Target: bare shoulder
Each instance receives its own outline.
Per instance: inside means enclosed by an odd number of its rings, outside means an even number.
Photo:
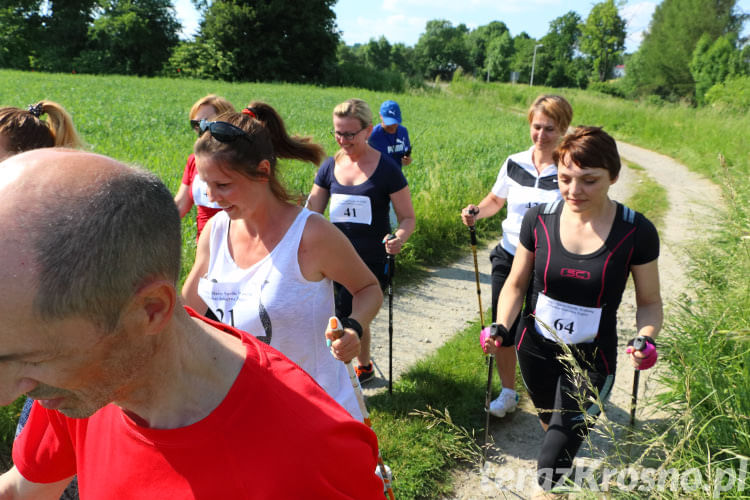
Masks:
[[[312,213],[308,218],[303,233],[303,239],[312,242],[318,242],[325,240],[338,233],[340,233],[339,229],[329,221],[321,214],[317,213]]]

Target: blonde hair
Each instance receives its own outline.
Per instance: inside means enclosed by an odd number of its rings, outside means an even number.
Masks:
[[[356,98],[351,98],[337,105],[333,111],[333,116],[344,118],[354,118],[358,120],[362,128],[372,125],[373,114],[368,104],[364,100]],[[334,156],[337,160],[342,153],[343,155],[341,148]]]
[[[563,134],[565,134],[572,120],[573,115],[573,111],[571,106],[567,100],[560,95],[542,94],[537,97],[531,105],[528,111],[528,121],[531,123],[536,112],[540,112],[553,120],[558,130]]]
[[[200,107],[204,105],[209,105],[215,109],[215,116],[229,112],[236,112],[234,106],[226,99],[220,96],[213,94],[209,94],[195,102],[191,108],[189,114],[189,119],[194,119],[197,114]]]
[[[363,100],[355,98],[352,98],[336,106],[333,111],[334,116],[346,118],[347,117],[355,118],[360,121],[361,126],[364,128],[372,124],[373,114],[367,103]]]
[[[8,139],[8,147],[14,154],[43,147],[64,147],[78,149],[84,146],[83,142],[75,129],[71,116],[61,105],[55,102],[43,100],[25,109],[13,107],[0,108],[0,134]],[[44,114],[48,115],[46,121],[40,118]]]

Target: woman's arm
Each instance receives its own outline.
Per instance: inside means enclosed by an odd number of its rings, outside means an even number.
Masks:
[[[324,211],[328,202],[329,196],[329,191],[326,189],[314,183],[307,200],[306,207],[310,210],[322,214]]]
[[[181,219],[189,212],[193,205],[193,201],[192,197],[190,193],[190,186],[185,184],[181,183],[175,196],[174,201],[178,208]]]
[[[205,314],[208,309],[208,307],[198,294],[198,284],[200,280],[207,272],[210,259],[210,238],[213,219],[210,219],[206,224],[201,234],[198,242],[194,264],[184,283],[182,290],[182,296],[184,303],[194,309],[200,314]]]
[[[303,277],[312,281],[328,278],[343,285],[353,296],[351,318],[355,319],[364,327],[368,326],[379,310],[383,299],[378,280],[364,263],[346,236],[330,222],[319,216],[311,216],[308,220],[301,240],[298,257]],[[359,338],[353,330],[346,328],[344,336],[332,345],[334,355],[346,363],[359,354],[360,344]],[[369,328],[364,328],[366,336]]]
[[[517,247],[510,273],[506,280],[498,298],[497,315],[495,322],[510,328],[516,318],[520,312],[523,300],[527,291],[534,263],[534,254],[519,243]]]
[[[658,272],[658,258],[645,264],[632,266],[631,271],[635,287],[636,305],[636,321],[637,335],[656,338],[663,324],[663,306],[660,294],[660,286]],[[640,363],[641,353],[635,350],[631,355],[631,361],[636,368]]]
[[[490,217],[496,214],[504,206],[506,199],[504,198],[500,198],[491,192],[490,191],[478,205],[469,204],[463,209],[461,214],[463,223],[468,226],[473,226],[476,220]],[[471,212],[479,212],[473,214]]]
[[[655,338],[658,334],[662,326],[663,320],[663,307],[660,292],[660,286],[658,272],[658,258],[651,262],[641,265],[634,265],[631,269],[635,286],[636,302],[636,324],[639,335],[649,336]]]
[[[399,225],[394,234],[397,238],[386,241],[386,252],[390,254],[398,254],[401,250],[403,245],[415,230],[416,222],[414,210],[408,186],[390,195]]]

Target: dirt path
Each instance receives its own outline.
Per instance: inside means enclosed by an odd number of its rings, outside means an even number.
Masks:
[[[469,254],[449,267],[432,269],[428,279],[413,287],[396,289],[394,301],[394,325],[393,370],[395,378],[415,362],[433,352],[478,315],[473,257]],[[637,164],[646,169],[649,176],[667,189],[669,209],[661,230],[660,278],[668,323],[671,304],[690,286],[684,273],[687,261],[685,250],[690,241],[704,237],[716,219],[712,211],[722,203],[720,188],[666,156],[620,142],[618,148],[623,159]],[[542,432],[530,401],[522,392],[518,411],[502,419],[492,419],[490,429],[495,443],[490,458],[482,471],[457,471],[454,475],[455,491],[451,499],[529,498],[534,487],[536,460],[542,437]],[[619,359],[616,383],[604,419],[625,425],[628,419],[633,373],[625,359]],[[373,358],[384,376],[371,385],[365,392],[371,394],[385,388],[388,371],[388,299],[373,324]],[[620,307],[618,318],[619,336],[622,346],[635,334],[635,305],[632,290],[629,286]],[[488,254],[493,244],[478,251],[483,308],[490,307],[489,265]],[[619,200],[627,199],[636,181],[630,169],[623,169],[620,178],[610,191],[611,198]],[[581,450],[579,457],[596,456],[609,448],[612,439],[594,436],[590,450]],[[638,400],[645,402],[655,389],[649,379],[653,373],[643,372]],[[639,421],[657,417],[654,410],[639,404]],[[482,411],[483,400],[476,410]]]

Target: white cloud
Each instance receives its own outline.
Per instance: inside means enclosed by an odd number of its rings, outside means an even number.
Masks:
[[[417,9],[429,9],[429,19],[448,18],[469,11],[481,11],[489,17],[497,16],[498,14],[524,11],[533,12],[535,8],[563,4],[562,0],[462,0],[383,0],[382,9],[391,12],[413,11]]]
[[[340,26],[338,27],[346,32],[347,43],[351,44],[358,43],[366,43],[371,39],[377,39],[383,36],[392,44],[408,40],[407,45],[411,45],[416,42],[418,35],[424,32],[424,28],[429,18],[424,17],[406,16],[399,13],[394,15],[377,18],[358,16],[355,21],[354,26]]]
[[[640,2],[633,4],[627,5],[620,9],[619,14],[627,22],[626,52],[634,52],[639,46],[648,27],[657,5],[655,2]]]

